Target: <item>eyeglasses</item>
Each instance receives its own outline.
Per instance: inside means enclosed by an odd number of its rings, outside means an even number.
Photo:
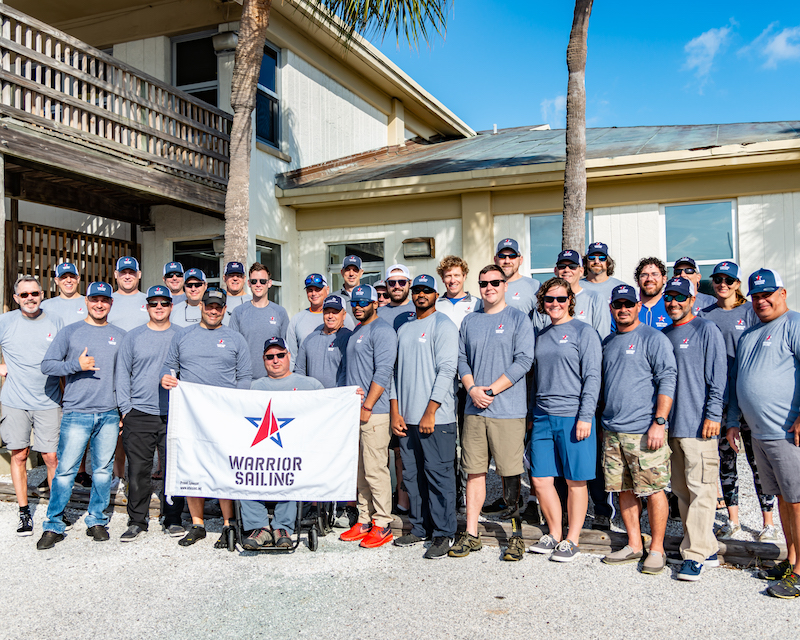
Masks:
[[[172,301],[168,301],[164,300],[166,301],[148,301],[148,306],[152,308],[161,307],[168,307],[172,305]]]
[[[420,293],[429,294],[435,293],[435,292],[432,288],[426,287],[414,287],[412,290],[412,294],[416,295]]]
[[[632,301],[628,300],[617,300],[613,302],[612,301],[611,305],[615,310],[619,310],[623,308],[629,309],[635,307],[636,303]]]
[[[712,280],[715,285],[720,285],[724,282],[729,287],[733,285],[737,280],[729,276],[725,276],[717,274],[712,276]]]
[[[507,281],[498,279],[496,280],[492,280],[478,281],[480,289],[485,288],[489,285],[495,288],[499,287],[503,283]]]
[[[266,354],[264,355],[264,359],[271,361],[275,359],[276,358],[281,360],[285,358],[287,354],[286,352],[281,352],[283,353]]]
[[[169,272],[171,273],[167,273],[164,277],[168,279],[175,278],[181,278],[185,275],[184,274],[179,272]]]
[[[389,293],[387,292],[376,291],[377,293],[378,298],[384,298],[389,299],[390,297]]]
[[[674,275],[677,276],[682,274],[691,275],[698,273],[696,269],[690,267],[688,268],[674,268],[673,271]]]
[[[261,278],[262,279],[251,278],[249,281],[250,285],[254,285],[258,284],[265,285],[269,282],[269,279],[265,279]]]
[[[41,291],[35,291],[31,292],[24,292],[17,294],[16,294],[19,298],[24,299],[28,298],[29,296],[33,298],[37,298],[41,295]]]
[[[567,268],[574,271],[580,268],[580,266],[574,263],[561,263],[556,265],[557,270],[558,269],[562,269]]]
[[[595,261],[606,262],[608,257],[605,255],[592,255],[588,256],[588,261]]]
[[[502,253],[498,253],[497,256],[500,259],[514,259],[519,258],[521,254],[513,252],[506,252]]]
[[[305,287],[314,286],[321,288],[325,286],[325,283],[322,277],[318,275],[314,275],[306,278],[305,281]]]
[[[406,279],[390,279],[386,281],[390,288],[399,287],[403,288],[408,285],[409,281]]]
[[[669,293],[665,293],[664,298],[665,302],[670,302],[675,301],[680,302],[684,302],[690,298],[686,294]]]
[[[199,282],[190,282],[184,284],[184,287],[190,289],[202,287],[205,283]]]
[[[543,296],[544,302],[549,303],[557,302],[562,304],[568,302],[568,296]]]
[[[351,301],[350,303],[353,308],[359,307],[364,308],[369,306],[374,301],[366,300],[359,300],[357,301]]]

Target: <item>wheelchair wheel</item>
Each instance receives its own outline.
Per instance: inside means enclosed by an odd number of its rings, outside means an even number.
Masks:
[[[309,529],[308,534],[308,544],[310,551],[315,552],[318,548],[318,534],[317,530],[315,526],[314,526]]]
[[[236,532],[232,526],[227,532],[227,548],[229,552],[234,552],[236,547]]]

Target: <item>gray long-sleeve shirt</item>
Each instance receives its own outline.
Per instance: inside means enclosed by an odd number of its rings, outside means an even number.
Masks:
[[[322,384],[314,378],[291,372],[288,376],[277,379],[266,376],[257,380],[252,381],[250,388],[254,390],[277,391],[310,390],[319,390],[324,388]]]
[[[413,321],[416,317],[416,312],[415,307],[408,299],[406,304],[396,306],[386,305],[378,309],[378,316],[389,324],[396,331],[407,322]]]
[[[347,370],[347,385],[361,387],[367,396],[373,381],[385,390],[372,408],[373,415],[389,414],[389,404],[390,386],[397,353],[397,337],[393,328],[384,320],[378,318],[366,325],[358,324],[349,339],[346,352]]]
[[[532,396],[538,409],[549,415],[564,417],[576,417],[582,421],[591,422],[594,417],[601,386],[602,352],[601,341],[597,333],[586,323],[574,319],[563,324],[551,325],[538,333],[536,339]]]
[[[42,301],[41,307],[44,311],[52,316],[57,316],[61,318],[64,326],[76,322],[85,320],[87,313],[86,300],[84,296],[78,296],[67,299],[59,296]]]
[[[252,378],[257,379],[268,375],[263,361],[263,355],[265,342],[272,337],[286,338],[287,327],[289,323],[288,315],[284,308],[276,303],[270,302],[267,306],[259,308],[248,302],[248,303],[237,306],[230,318],[229,328],[241,334],[249,346],[252,371]]]
[[[112,324],[101,326],[91,325],[85,322],[69,324],[57,333],[41,364],[41,372],[47,375],[65,377],[65,386],[62,405],[65,413],[73,412],[82,413],[100,413],[110,411],[117,407],[115,391],[115,365],[119,347],[127,332]],[[82,371],[78,360],[85,348],[89,348],[86,355],[94,358],[96,371]]]
[[[602,296],[583,288],[575,297],[574,318],[593,327],[600,336],[601,340],[611,334],[611,327],[612,319],[608,303],[604,302]],[[534,310],[532,314],[534,329],[539,330],[551,325],[549,316]]]
[[[634,434],[644,434],[649,429],[655,416],[656,401],[659,394],[674,398],[677,374],[677,367],[671,343],[661,332],[641,322],[633,331],[613,334],[603,341],[604,410],[602,416],[603,428],[615,432]]]
[[[303,342],[299,350],[297,361],[294,365],[294,372],[298,374],[312,377],[320,381],[324,388],[332,388],[346,385],[346,354],[348,341],[353,332],[349,329],[342,327],[334,334],[327,334],[321,329],[313,332]]]
[[[140,291],[130,295],[125,295],[116,290],[112,295],[113,303],[108,315],[108,322],[117,326],[126,331],[129,331],[139,326],[146,324],[149,320],[149,315],[147,311],[147,305],[146,294]]]
[[[505,301],[508,306],[515,308],[521,311],[526,315],[530,317],[536,307],[537,301],[536,295],[541,285],[539,281],[533,278],[522,276],[519,279],[507,282],[508,286],[505,296]]]
[[[187,300],[185,300],[174,304],[170,317],[171,324],[184,328],[191,327],[199,324],[201,317],[200,305],[189,305]]]
[[[223,325],[213,330],[197,325],[179,332],[173,337],[161,372],[161,376],[175,372],[181,380],[194,383],[227,388],[250,389],[252,374],[249,349],[243,336]]]
[[[291,355],[293,365],[296,366],[299,350],[305,339],[313,332],[320,329],[324,322],[322,312],[313,312],[309,309],[304,309],[296,314],[290,319],[286,333],[286,345]],[[355,327],[355,322],[352,317],[345,314],[344,327],[351,330]]]
[[[32,411],[53,409],[59,406],[61,395],[58,378],[42,374],[41,366],[42,362],[56,335],[64,326],[61,318],[42,311],[36,318],[28,318],[18,309],[0,315],[0,345],[8,372],[0,393],[0,400],[3,406]]]
[[[715,297],[701,292],[697,292],[695,298],[695,302],[693,308],[693,314],[696,316],[701,315],[701,311],[713,305],[716,305],[717,301]]]
[[[728,428],[739,426],[740,411],[751,429],[753,437],[759,440],[793,440],[794,434],[787,431],[800,414],[800,313],[789,311],[771,322],[758,324],[745,331],[739,341],[735,365],[732,371],[727,419]]]
[[[678,370],[676,389],[669,419],[669,436],[680,438],[701,438],[704,419],[721,422],[724,396],[727,380],[727,362],[722,334],[713,322],[700,318],[694,318],[691,322],[671,325],[662,331],[672,345]]]
[[[580,286],[586,290],[601,296],[604,301],[607,309],[610,303],[611,295],[613,288],[626,283],[614,277],[609,277],[607,280],[601,283],[593,282],[589,281],[584,278],[580,280]]]
[[[455,396],[457,385],[456,374],[458,362],[459,330],[449,318],[440,312],[435,312],[429,316],[404,324],[398,332],[398,351],[392,388],[391,399],[397,399],[400,413],[406,423],[414,425],[419,424],[431,400],[440,404],[435,414],[435,424],[451,424],[456,422]]]
[[[229,326],[233,314],[236,309],[241,306],[247,306],[247,303],[252,301],[252,294],[244,294],[240,296],[235,296],[227,295],[226,310],[224,315],[222,325]]]
[[[133,408],[150,415],[168,415],[168,391],[162,388],[160,382],[165,353],[167,353],[173,338],[182,329],[173,325],[162,331],[156,331],[145,325],[131,330],[122,340],[116,362],[116,388],[117,402],[122,415],[129,413]]]
[[[468,395],[465,414],[502,419],[524,418],[527,413],[527,391],[524,379],[533,362],[535,341],[532,324],[527,316],[517,309],[508,306],[498,313],[489,314],[482,309],[469,314],[462,322],[459,339],[458,376],[463,379],[464,375],[472,375],[476,386],[489,386],[503,374],[512,382],[513,386],[494,397],[488,408],[481,410],[476,407]]]
[[[700,311],[699,317],[712,321],[720,330],[724,338],[729,366],[733,365],[739,340],[746,329],[759,323],[758,318],[752,308],[752,304],[749,301],[730,310],[720,308],[716,303]]]

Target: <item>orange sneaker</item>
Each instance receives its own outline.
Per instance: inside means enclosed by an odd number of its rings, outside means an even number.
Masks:
[[[357,541],[361,540],[367,536],[372,528],[372,524],[368,523],[357,523],[351,527],[351,528],[340,535],[340,540],[345,541]]]
[[[366,548],[377,548],[393,540],[393,536],[390,527],[381,527],[373,522],[372,528],[366,536],[362,540],[360,546]]]

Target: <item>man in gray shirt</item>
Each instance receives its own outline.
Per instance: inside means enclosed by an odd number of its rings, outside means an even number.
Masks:
[[[123,256],[117,260],[115,274],[114,272],[117,288],[113,295],[114,305],[109,315],[109,322],[127,331],[147,323],[148,318],[145,294],[138,289],[141,278],[141,273],[137,259],[130,256]]]
[[[361,258],[355,255],[349,255],[344,258],[340,272],[343,279],[343,287],[335,293],[341,297],[345,306],[346,313],[354,320],[352,308],[350,305],[351,296],[351,292],[360,284],[360,280],[363,275],[362,261]]]
[[[251,295],[246,293],[245,280],[245,268],[243,263],[239,262],[230,262],[226,264],[224,272],[224,281],[227,294],[227,310],[223,320],[223,324],[228,325],[234,310],[239,306],[244,305],[252,299]]]
[[[536,306],[536,294],[540,286],[540,281],[523,275],[519,271],[523,261],[523,257],[520,251],[518,242],[511,238],[505,238],[498,243],[494,261],[495,265],[501,268],[506,281],[506,304],[519,310],[530,317]]]
[[[453,557],[462,557],[480,549],[482,545],[478,531],[478,517],[486,496],[486,479],[490,458],[494,456],[497,472],[503,481],[503,496],[507,509],[503,515],[512,519],[512,536],[503,558],[512,561],[522,560],[525,551],[519,515],[520,475],[523,471],[525,423],[527,408],[525,376],[532,366],[535,340],[531,323],[526,314],[506,303],[507,289],[503,270],[494,264],[481,269],[478,279],[483,306],[463,319],[460,331],[458,373],[468,394],[462,443],[462,463],[467,473],[467,526],[448,553]]]
[[[665,440],[667,422],[675,390],[677,370],[671,344],[661,332],[641,322],[639,316],[641,305],[632,286],[620,285],[612,291],[611,308],[617,331],[603,341],[604,410],[602,416],[604,431],[604,470],[606,489],[619,494],[621,513],[628,535],[628,545],[602,559],[607,564],[623,564],[638,561],[643,555],[640,521],[642,511],[640,497],[646,497],[652,537],[650,551],[642,569],[643,573],[658,574],[666,567],[663,544],[668,514],[668,502],[664,491],[670,482],[670,449]]]
[[[404,469],[403,479],[409,496],[409,516],[412,526],[411,531],[394,541],[396,546],[409,546],[422,542],[429,534],[434,541],[423,556],[431,560],[447,556],[456,532],[456,493],[454,467],[457,423],[455,402],[456,376],[458,356],[458,328],[447,316],[436,311],[437,289],[435,278],[421,274],[414,279],[411,289],[417,319],[403,325],[398,332],[398,352],[390,402],[390,413],[393,433],[398,436]]]
[[[186,271],[184,275],[184,289],[186,296],[185,300],[173,304],[170,323],[183,328],[195,326],[201,321],[201,304],[202,298],[207,288],[206,276],[202,270],[193,268]]]
[[[161,372],[161,384],[164,389],[172,389],[179,384],[178,378],[183,381],[227,388],[250,389],[252,372],[248,345],[242,335],[221,324],[225,315],[226,293],[216,288],[205,291],[201,305],[201,322],[193,327],[180,332],[173,338]],[[192,527],[178,543],[182,546],[189,546],[206,537],[204,522],[204,497],[188,497],[187,502],[192,519]],[[233,512],[233,501],[220,499],[224,527],[220,539],[214,544],[215,548],[227,548],[227,537]]]
[[[85,319],[87,314],[85,297],[79,293],[79,285],[80,281],[77,267],[71,263],[64,262],[55,267],[55,276],[59,291],[59,296],[42,301],[42,309],[52,316],[59,316],[65,326]]]
[[[162,284],[149,288],[146,295],[149,322],[128,332],[122,341],[117,359],[115,375],[117,400],[122,417],[122,438],[129,465],[128,516],[128,527],[119,540],[123,542],[133,541],[142,533],[148,530],[150,497],[152,492],[151,476],[154,453],[158,450],[163,474],[166,463],[166,442],[168,407],[168,391],[159,385],[164,356],[169,349],[172,339],[181,329],[169,323],[172,303],[169,289]],[[181,513],[185,501],[177,496],[172,505],[162,501],[162,510],[165,515],[164,528],[173,538],[186,533],[181,525]]]
[[[698,266],[693,258],[687,256],[681,258],[673,264],[673,277],[682,277],[692,283],[695,293],[695,302],[692,310],[693,315],[697,316],[701,310],[716,303],[716,299],[714,296],[702,293],[699,290],[702,275]]]
[[[41,364],[41,372],[46,375],[65,377],[63,408],[58,449],[58,464],[52,486],[43,535],[36,545],[39,550],[49,549],[64,538],[65,525],[63,513],[72,493],[74,480],[87,445],[91,444],[92,468],[92,483],[88,513],[86,517],[87,535],[99,542],[109,540],[109,535],[105,526],[110,518],[104,513],[109,503],[114,456],[119,433],[120,418],[115,393],[114,369],[119,346],[126,332],[108,321],[108,315],[113,303],[111,286],[105,283],[92,282],[87,289],[86,300],[88,314],[85,322],[69,324],[57,333]]]
[[[611,292],[615,287],[626,283],[614,277],[615,263],[608,252],[608,246],[601,242],[595,242],[590,244],[584,257],[585,274],[580,283],[583,288],[600,295],[606,305],[610,303]]]
[[[253,380],[267,376],[267,372],[263,361],[263,348],[266,341],[273,337],[285,338],[289,321],[288,315],[283,307],[269,300],[268,293],[271,286],[271,274],[265,265],[257,262],[251,265],[249,271],[249,283],[253,298],[236,308],[230,318],[229,328],[243,335],[250,349],[250,358],[252,369]]]
[[[299,349],[298,361],[294,366],[295,373],[314,378],[321,382],[324,388],[332,388],[346,385],[346,351],[349,338],[352,334],[351,330],[343,326],[347,317],[342,299],[337,295],[331,295],[326,298],[323,304],[323,325],[306,337]]]
[[[298,505],[296,501],[279,501],[275,503],[274,514],[271,528],[268,510],[265,501],[243,500],[240,504],[243,529],[251,532],[243,541],[243,548],[250,550],[256,550],[267,547],[292,548],[291,536],[295,530]],[[250,389],[264,391],[320,390],[324,388],[320,382],[313,378],[291,372],[291,357],[284,340],[278,337],[271,337],[265,343],[262,357],[268,375],[252,382]]]
[[[388,268],[386,274],[386,283],[390,298],[389,304],[378,308],[378,316],[391,325],[396,331],[405,323],[415,319],[415,309],[409,298],[411,278],[409,270],[405,265],[395,264]]]
[[[0,364],[0,376],[5,379],[0,396],[2,404],[2,420],[0,424],[0,436],[11,454],[11,475],[19,507],[18,536],[30,536],[33,532],[33,523],[28,504],[27,476],[26,465],[30,449],[31,431],[34,436],[34,449],[40,453],[47,467],[47,483],[51,484],[57,465],[57,451],[59,436],[59,404],[61,397],[58,379],[42,374],[40,366],[48,348],[63,325],[61,318],[45,312],[41,309],[42,288],[35,276],[24,275],[19,277],[14,285],[14,299],[20,308],[3,314],[0,318],[0,345],[3,351],[4,364]]]

